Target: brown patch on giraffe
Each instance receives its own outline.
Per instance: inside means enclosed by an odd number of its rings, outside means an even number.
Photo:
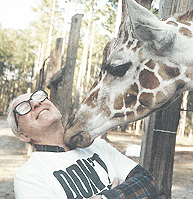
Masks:
[[[156,64],[156,62],[154,60],[150,59],[149,61],[144,64],[151,69],[154,69]]]
[[[162,62],[159,61],[158,64],[159,62],[160,67],[158,71],[158,74],[163,78],[161,79],[168,81],[166,80],[172,79],[180,75],[180,73],[179,68],[171,67],[168,66]]]
[[[135,119],[135,115],[133,111],[127,111],[126,114],[127,116],[127,120],[130,120]]]
[[[103,61],[102,65],[106,65],[106,63],[111,51],[111,47],[113,42],[113,40],[110,40],[105,46],[104,50],[103,51]]]
[[[131,87],[127,89],[123,96],[125,103],[126,108],[133,106],[135,106],[136,102],[137,102],[137,98],[138,92],[139,92],[138,87],[136,83],[134,83],[134,84],[130,86]]]
[[[185,73],[186,77],[192,79],[193,81],[193,70],[191,64],[189,67],[188,65],[186,72]]]
[[[119,50],[120,52],[124,51],[124,48],[122,48]]]
[[[182,27],[179,29],[179,33],[189,38],[193,37],[192,36],[192,32],[188,29],[184,27]]]
[[[135,47],[131,49],[135,52],[136,52],[138,48],[140,48],[142,46],[142,42],[138,41]]]
[[[166,96],[162,91],[158,91],[156,95],[156,104],[159,104],[165,101],[166,97]]]
[[[129,34],[128,36],[128,31],[125,30],[124,38],[123,43],[124,44],[127,42],[128,38]]]
[[[123,30],[119,29],[120,30],[118,34],[118,38],[121,38],[122,36],[123,33],[124,35]]]
[[[144,88],[150,89],[154,89],[158,87],[160,84],[159,80],[158,79],[153,72],[149,71],[146,69],[144,69],[144,71],[143,69],[139,75],[139,79],[140,85]]]
[[[102,108],[102,115],[108,117],[110,116],[111,112],[109,107],[105,106]]]
[[[123,113],[115,113],[113,117],[114,118],[125,117],[125,114]]]
[[[121,93],[119,96],[115,98],[114,105],[114,109],[117,110],[118,110],[122,109],[123,105],[123,96]]]
[[[128,95],[124,97],[125,104],[126,108],[133,106],[135,106],[135,105],[137,101],[137,96],[128,94]]]
[[[100,108],[100,112],[101,111],[103,116],[109,117],[111,113],[110,108],[106,105],[108,101],[109,102],[110,101],[110,97],[108,94],[108,96],[100,98],[100,106],[99,104]]]
[[[90,90],[94,89],[98,84],[98,80],[97,79],[91,87]]]
[[[191,23],[189,22],[180,22],[183,24],[187,26],[191,26]]]
[[[151,107],[153,102],[153,97],[154,97],[153,93],[148,93],[145,92],[141,93],[141,94],[139,98],[140,103],[144,106],[147,107]]]
[[[142,115],[147,114],[147,110],[148,112],[147,108],[142,105],[139,105],[137,109],[137,113],[138,115]]]
[[[129,49],[133,43],[133,42],[130,41],[128,42],[126,47],[128,48],[126,49]]]
[[[140,49],[139,52],[139,59],[140,63],[144,62],[146,59],[146,57],[145,57],[142,49]]]
[[[97,90],[90,94],[90,96],[86,99],[84,103],[88,105],[89,106],[94,107],[95,105],[95,103],[98,97],[98,93],[100,89],[97,89]]]
[[[176,28],[178,25],[176,22],[172,21],[168,21],[166,24],[175,26]]]
[[[176,91],[177,91],[181,90],[185,87],[186,83],[184,80],[177,80],[176,82],[177,86]]]

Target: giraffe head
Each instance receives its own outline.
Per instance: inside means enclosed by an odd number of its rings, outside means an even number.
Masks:
[[[117,37],[106,44],[103,55],[103,62],[99,79],[95,82],[87,96],[81,104],[78,110],[70,119],[67,124],[64,136],[65,143],[72,148],[79,147],[83,148],[89,146],[96,137],[106,132],[112,128],[122,124],[131,122],[146,117],[157,110],[166,106],[175,100],[183,91],[192,89],[193,79],[193,58],[192,54],[193,50],[192,23],[192,11],[188,12],[177,19],[171,18],[165,21],[161,21],[149,11],[132,0],[123,0],[123,13],[122,20]]]

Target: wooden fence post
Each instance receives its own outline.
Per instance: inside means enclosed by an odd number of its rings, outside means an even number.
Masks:
[[[152,173],[156,180],[158,184],[159,192],[159,199],[170,199],[171,197],[172,180],[173,174],[173,168],[175,148],[176,134],[179,122],[180,114],[180,109],[182,100],[182,96],[167,108],[157,112],[149,117],[145,119],[145,126],[143,134],[142,142],[140,159],[140,163],[144,168]]]
[[[64,69],[64,73],[62,81],[61,98],[59,105],[59,107],[60,111],[63,116],[63,124],[65,125],[71,113],[72,109],[72,88],[73,82],[74,72],[76,61],[77,55],[78,45],[80,34],[81,23],[83,15],[81,14],[76,14],[72,19],[71,27],[68,45],[67,52],[66,60]]]

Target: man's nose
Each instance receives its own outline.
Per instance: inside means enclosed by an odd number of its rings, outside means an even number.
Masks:
[[[32,109],[33,110],[37,108],[41,105],[41,102],[39,101],[34,100],[30,100],[30,102]]]

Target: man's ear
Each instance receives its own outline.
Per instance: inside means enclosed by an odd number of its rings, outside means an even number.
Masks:
[[[27,137],[29,136],[27,135],[23,132],[22,131],[18,133],[18,139],[24,142],[29,143],[31,142],[31,138]]]

